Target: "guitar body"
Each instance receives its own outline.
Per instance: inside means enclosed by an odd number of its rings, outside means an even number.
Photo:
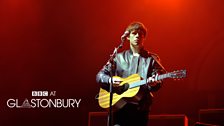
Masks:
[[[112,104],[114,110],[122,108],[128,101],[128,100],[132,99],[132,101],[137,101],[141,99],[139,95],[137,95],[140,89],[139,85],[138,87],[130,88],[121,94],[113,93],[113,97]],[[101,88],[100,89],[99,96],[98,100],[99,104],[101,107],[106,109],[109,108],[110,96],[110,92]],[[126,78],[121,78],[117,76],[112,77],[115,78],[120,78],[122,82],[121,82],[119,86],[121,86],[125,84],[129,84],[130,85],[135,82],[137,82],[141,80],[141,78],[138,74],[134,74]]]
[[[144,93],[147,93],[139,90],[143,89],[139,86],[147,84],[146,83],[146,80],[141,80],[141,77],[137,74],[133,74],[126,78],[122,78],[117,76],[112,77],[114,78],[118,78],[122,81],[119,85],[117,89],[119,89],[120,86],[122,88],[121,92],[118,90],[116,90],[116,87],[112,89],[114,89],[113,94],[112,105],[114,110],[122,108],[126,103],[132,101],[137,102],[141,100]],[[110,93],[108,91],[101,88],[100,89],[98,100],[100,107],[105,108],[105,109],[109,108],[110,97]],[[158,80],[162,80],[166,78],[182,78],[186,77],[186,70],[179,70],[177,71],[170,72],[168,73],[162,74],[158,76]],[[147,82],[150,83],[152,82]],[[123,88],[124,87],[126,88]]]

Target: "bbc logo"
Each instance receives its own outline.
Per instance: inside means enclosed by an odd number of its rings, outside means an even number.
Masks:
[[[32,91],[32,96],[48,96],[48,91]]]

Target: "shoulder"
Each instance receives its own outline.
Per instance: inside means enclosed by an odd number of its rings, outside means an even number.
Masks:
[[[147,50],[142,50],[141,55],[144,57],[152,57],[153,59],[160,60],[159,56],[155,53],[151,52],[150,52]]]
[[[155,59],[156,60],[160,61],[160,60],[159,56],[155,53],[149,52],[149,55]]]
[[[127,62],[131,54],[130,50],[125,50],[123,51],[118,53],[116,56],[115,60],[118,62],[123,62],[121,63],[126,62]]]

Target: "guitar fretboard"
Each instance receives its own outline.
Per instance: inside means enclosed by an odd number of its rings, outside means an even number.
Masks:
[[[143,85],[147,83],[147,80],[146,79],[136,82],[133,83],[129,85],[129,88],[132,88],[137,87]],[[166,78],[170,78],[170,73],[165,73],[167,74],[163,74],[158,76],[158,80],[161,80]],[[150,82],[149,81],[149,83],[150,83]]]
[[[170,73],[165,73],[167,74],[163,74],[158,76],[158,80],[163,80],[161,79],[169,78],[170,77]]]

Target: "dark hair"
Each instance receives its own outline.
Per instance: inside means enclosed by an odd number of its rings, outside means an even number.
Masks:
[[[140,22],[132,22],[131,25],[130,23],[126,29],[126,31],[129,31],[129,33],[135,30],[143,33],[144,37],[146,36],[147,30],[145,26]]]

